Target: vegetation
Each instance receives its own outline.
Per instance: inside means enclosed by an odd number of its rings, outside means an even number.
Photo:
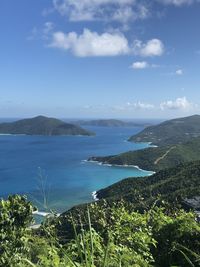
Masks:
[[[76,125],[70,124],[57,119],[44,117],[45,116],[38,116],[34,118],[19,120],[14,122],[8,123],[1,123],[0,126],[0,133],[7,134],[16,134],[37,135],[50,135],[48,136],[55,135],[92,135],[94,134]]]
[[[99,161],[105,164],[120,165],[131,165],[138,166],[143,169],[148,170],[157,171],[176,166],[179,164],[188,162],[193,161],[200,160],[200,137],[195,137],[197,138],[192,138],[192,140],[188,142],[181,144],[173,145],[169,145],[158,147],[151,147],[144,149],[135,151],[131,151],[127,152],[117,155],[102,157],[91,157],[89,160]]]
[[[200,226],[192,212],[187,213],[182,210],[168,210],[164,208],[153,207],[148,211],[142,214],[133,210],[127,209],[126,205],[122,202],[109,207],[106,202],[100,208],[97,203],[91,204],[81,216],[77,214],[71,213],[64,215],[57,219],[49,219],[43,224],[39,230],[34,230],[28,227],[32,219],[31,216],[33,209],[30,203],[23,197],[17,196],[13,196],[6,200],[2,200],[0,206],[0,223],[1,227],[0,236],[1,249],[0,247],[0,266],[5,267],[45,266],[60,267],[104,267],[137,266],[141,267],[160,266],[164,267],[173,266],[200,266]]]
[[[100,199],[105,198],[111,202],[115,202],[121,199],[135,206],[136,209],[143,209],[151,206],[156,200],[159,202],[163,200],[167,201],[172,206],[186,205],[185,199],[191,199],[196,196],[200,196],[200,161],[195,162],[182,164],[176,167],[168,169],[163,170],[151,176],[142,178],[128,178],[121,181],[104,189],[98,191],[96,196]],[[200,207],[200,199],[199,201],[199,209]]]
[[[200,135],[200,115],[195,115],[187,117],[175,119],[167,121],[155,126],[151,126],[146,128],[141,132],[131,137],[130,137],[129,141],[140,142],[151,142],[156,145],[162,146],[163,145],[169,145],[183,143],[189,141],[191,138],[196,137]]]

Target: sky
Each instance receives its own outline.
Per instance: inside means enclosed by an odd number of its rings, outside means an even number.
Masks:
[[[200,113],[200,0],[50,0],[0,0],[0,117],[27,117],[36,116],[40,114],[53,117],[72,118],[168,118],[181,117]]]

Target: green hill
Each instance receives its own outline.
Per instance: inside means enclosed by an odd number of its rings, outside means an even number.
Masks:
[[[181,164],[173,168],[166,169],[159,172],[149,177],[137,178],[128,178],[121,181],[97,192],[97,197],[100,199],[107,199],[112,202],[122,199],[138,208],[151,206],[158,197],[159,195],[162,200],[165,200],[172,204],[178,203],[184,205],[188,203],[192,206],[190,199],[192,199],[196,196],[200,196],[200,161],[196,161],[188,163]],[[200,210],[200,197],[198,202],[195,207]]]
[[[162,145],[168,145],[181,143],[189,141],[191,138],[195,137],[200,136],[200,115],[194,115],[189,117],[179,118],[175,119],[166,121],[160,124],[155,126],[151,126],[146,128],[141,132],[129,138],[129,141],[138,142],[152,142],[153,144],[161,146]]]
[[[92,135],[94,134],[78,126],[72,124],[66,123],[60,120],[54,118],[50,118],[42,116],[38,116],[33,118],[20,120],[14,122],[8,123],[1,123],[0,126],[0,134],[16,134],[37,135],[46,135],[50,136],[55,135]]]
[[[116,230],[118,225],[122,224],[122,228],[116,234],[116,236],[120,235],[120,232],[127,228],[127,218],[124,220],[123,210],[128,210],[129,214],[132,212],[138,212],[146,216],[150,212],[149,222],[158,221],[162,225],[164,221],[161,222],[162,211],[165,210],[165,213],[173,218],[180,212],[180,208],[183,208],[188,211],[192,208],[196,214],[196,222],[198,218],[197,212],[200,211],[200,161],[196,161],[188,163],[181,164],[173,168],[163,170],[151,176],[139,178],[128,178],[123,180],[97,192],[98,201],[94,203],[79,205],[64,213],[59,218],[59,222],[57,225],[57,232],[61,239],[69,240],[74,237],[72,223],[72,215],[74,221],[78,223],[77,231],[81,231],[81,225],[88,227],[86,214],[89,207],[92,224],[92,227],[98,231],[102,232],[107,237],[105,232],[113,227],[113,225]],[[177,224],[168,229],[164,228],[164,233],[168,235],[162,238],[163,244],[156,247],[156,251],[160,251],[167,244],[169,239],[173,237],[173,240],[177,240],[176,234],[182,230],[177,230]],[[161,261],[154,266],[191,266],[186,264],[168,264],[164,258],[166,251],[164,248],[164,253],[161,257]],[[186,223],[188,229],[191,229],[191,223]],[[159,214],[150,211],[155,210],[159,210]],[[192,236],[192,242],[196,240],[196,236]],[[138,228],[134,231],[140,232],[140,228]],[[172,226],[172,220],[170,219],[170,226]],[[125,233],[126,241],[128,232]],[[159,238],[162,236],[158,233]],[[133,266],[131,265],[123,265],[126,266]],[[144,241],[140,239],[142,243]]]
[[[117,155],[108,156],[104,157],[93,157],[89,158],[89,161],[97,161],[101,162],[105,164],[120,165],[131,165],[138,166],[143,169],[148,170],[156,171],[175,166],[181,163],[198,160],[200,160],[200,137],[198,137],[192,139],[192,140],[183,144],[172,145],[168,145],[159,147],[150,147],[142,150],[132,151],[127,152]]]

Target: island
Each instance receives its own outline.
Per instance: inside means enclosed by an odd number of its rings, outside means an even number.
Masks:
[[[194,137],[200,136],[200,115],[194,115],[187,117],[174,119],[172,120],[164,121],[163,123],[153,126],[148,127],[139,133],[129,138],[129,141],[138,142],[150,142],[154,144],[159,146],[164,145],[168,145],[186,142],[187,141]]]
[[[142,122],[138,121],[125,121],[114,119],[99,119],[95,120],[83,120],[75,121],[76,124],[84,126],[89,126],[106,127],[147,127],[153,124],[151,123],[146,121]]]
[[[0,134],[14,134],[19,135],[17,134],[32,135],[43,135],[48,136],[69,135],[79,135],[90,136],[95,134],[78,126],[73,124],[63,122],[63,121],[58,119],[46,117],[44,116],[37,116],[37,117],[19,120],[13,122],[1,123],[0,126]]]

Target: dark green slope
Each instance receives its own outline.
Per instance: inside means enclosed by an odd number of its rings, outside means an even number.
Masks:
[[[173,145],[169,145],[165,146],[148,148],[141,150],[135,151],[131,151],[116,155],[104,157],[91,157],[89,160],[99,161],[105,164],[122,165],[133,165],[138,166],[143,169],[148,170],[156,171],[175,166],[181,163],[198,160],[200,160],[200,137],[191,139],[191,141],[183,144]]]
[[[129,141],[140,142],[152,142],[153,144],[161,146],[162,145],[168,145],[181,143],[189,141],[191,138],[195,137],[200,136],[200,115],[194,115],[189,117],[179,118],[175,119],[166,121],[160,124],[155,126],[151,126],[146,128],[141,132],[129,138]]]
[[[112,202],[122,199],[138,207],[147,207],[156,201],[158,197],[169,202],[173,204],[178,203],[185,203],[185,198],[193,198],[196,196],[200,196],[200,161],[193,162],[182,164],[175,167],[163,170],[149,177],[137,178],[128,178],[121,181],[104,189],[98,191],[96,196],[100,199],[107,199]],[[200,207],[200,198],[199,200],[199,209]]]
[[[58,229],[61,235],[67,233],[66,239],[71,239],[71,234],[73,229],[71,225],[71,215],[72,215],[79,220],[81,216],[85,219],[84,215],[89,205],[90,208],[92,221],[96,222],[100,218],[96,211],[100,211],[101,216],[107,216],[109,221],[111,219],[110,208],[120,207],[122,202],[129,210],[143,212],[155,206],[163,206],[168,209],[169,213],[174,210],[182,208],[189,209],[200,210],[200,161],[197,161],[188,163],[181,164],[173,168],[163,170],[149,177],[129,178],[123,180],[97,192],[97,196],[100,200],[94,203],[78,205],[60,215],[60,222]],[[101,213],[102,207],[105,211],[105,213]]]
[[[10,123],[1,123],[0,126],[0,133],[3,134],[16,134],[37,135],[49,135],[47,136],[56,135],[92,135],[92,133],[78,126],[72,124],[66,123],[60,120],[54,118],[50,118],[42,116],[38,116],[33,118],[20,120]]]

